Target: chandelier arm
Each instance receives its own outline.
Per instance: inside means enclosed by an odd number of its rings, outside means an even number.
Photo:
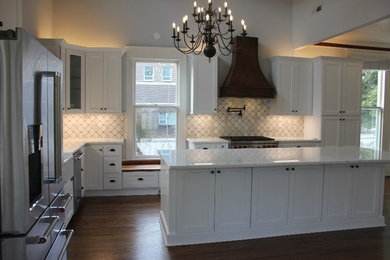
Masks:
[[[232,53],[232,49],[231,49],[227,46],[226,45],[222,38],[217,36],[215,41],[219,43],[217,44],[219,50],[222,55],[227,56],[231,53]],[[221,45],[220,43],[221,41],[222,43]]]

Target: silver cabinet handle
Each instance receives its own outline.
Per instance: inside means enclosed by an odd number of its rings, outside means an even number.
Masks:
[[[67,238],[63,248],[62,249],[59,255],[58,259],[62,259],[65,253],[71,239],[73,235],[74,231],[75,230],[63,230],[65,231],[61,231],[59,235],[66,236]]]
[[[47,217],[43,217],[40,221],[42,221],[46,223],[50,223],[50,224],[43,234],[40,236],[38,236],[26,237],[26,243],[29,244],[41,244],[46,243],[46,242],[49,238],[49,237],[55,226],[59,220],[59,217],[57,216],[51,216]]]
[[[61,195],[56,199],[60,199],[62,203],[62,205],[57,205],[49,207],[54,210],[57,210],[61,212],[64,212],[66,208],[69,204],[73,198],[73,196],[69,193],[65,195]]]

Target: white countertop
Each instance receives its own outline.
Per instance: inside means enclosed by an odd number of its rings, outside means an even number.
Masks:
[[[64,139],[63,142],[63,160],[64,162],[74,155],[74,153],[82,147],[87,144],[123,144],[125,139],[121,138],[95,138],[93,139]]]
[[[183,168],[238,167],[274,166],[297,165],[329,164],[370,162],[381,163],[390,163],[390,153],[365,149],[353,146],[345,147],[314,147],[292,148],[245,149],[225,149],[203,150],[174,150],[164,151],[161,157],[169,168]]]

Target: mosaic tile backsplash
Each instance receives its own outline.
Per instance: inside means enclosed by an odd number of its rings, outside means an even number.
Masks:
[[[63,135],[65,139],[72,138],[72,139],[97,138],[125,138],[125,114],[64,114],[63,119]]]
[[[262,99],[238,98],[218,98],[218,113],[215,115],[187,115],[187,127],[186,132],[187,138],[212,137],[224,136],[255,135],[260,135],[276,137],[303,137],[304,116],[286,116],[270,115],[270,100]],[[237,113],[227,113],[227,107],[243,107],[245,104],[246,110],[242,112],[242,118]]]

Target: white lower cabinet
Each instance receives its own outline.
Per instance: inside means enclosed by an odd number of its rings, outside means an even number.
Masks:
[[[301,224],[317,223],[321,221],[322,190],[323,170],[323,166],[300,166],[296,167],[287,167],[255,168],[253,170],[252,203],[252,220],[251,227],[255,228]]]
[[[133,172],[124,172],[122,173],[123,181],[122,186],[123,184],[123,189],[135,189],[154,188],[158,188],[159,186],[159,171],[138,171]]]
[[[323,116],[322,123],[322,142],[323,146],[359,146],[360,140],[360,117],[352,116],[345,116],[341,117],[337,116]]]
[[[108,144],[106,145],[90,145],[86,146],[85,153],[85,170],[84,168],[85,176],[85,186],[86,190],[120,189],[122,189],[122,180],[121,169],[122,161],[122,149],[121,145],[112,145]]]
[[[381,170],[379,166],[371,165],[345,164],[347,165],[344,165],[325,166],[324,185],[323,216],[323,222],[328,222],[346,220],[360,218],[378,217],[380,214],[380,203],[378,203],[381,192]]]
[[[252,220],[251,227],[256,228],[260,227],[279,226],[287,225],[289,186],[289,176],[284,167],[270,168],[253,168],[253,175],[252,198]]]
[[[177,233],[191,233],[221,231],[250,228],[250,208],[251,186],[251,168],[238,168],[236,169],[219,169],[189,170],[178,174],[176,183],[177,189]]]

